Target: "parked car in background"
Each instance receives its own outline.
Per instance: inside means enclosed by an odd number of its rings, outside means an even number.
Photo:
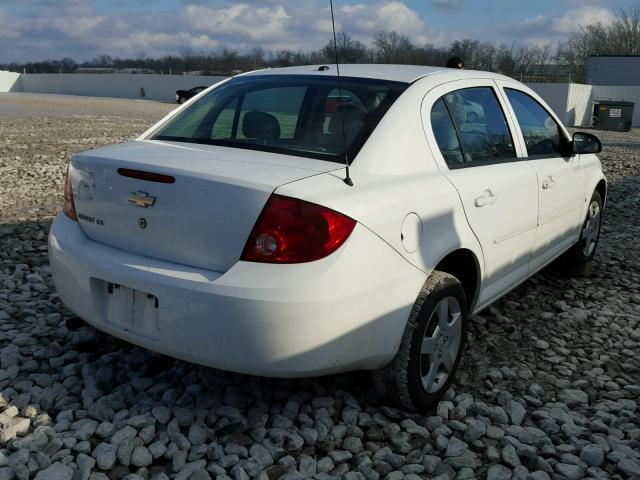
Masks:
[[[208,87],[204,86],[199,86],[186,90],[176,90],[176,102],[180,104],[184,103],[184,102],[200,93]]]
[[[608,186],[597,158],[601,143],[590,133],[569,133],[545,102],[528,87],[508,77],[486,72],[400,65],[341,65],[339,80],[333,67],[308,66],[252,72],[215,85],[194,102],[179,107],[133,142],[75,154],[67,172],[64,207],[50,229],[49,256],[57,292],[69,309],[98,329],[154,351],[216,368],[264,376],[305,377],[359,369],[372,369],[375,386],[392,402],[410,409],[427,409],[441,398],[453,380],[465,344],[467,315],[482,310],[561,255],[572,268],[594,258]]]

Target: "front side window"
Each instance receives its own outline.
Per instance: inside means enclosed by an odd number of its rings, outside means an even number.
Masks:
[[[451,92],[443,97],[447,107],[454,121],[463,152],[465,162],[475,163],[492,162],[512,159],[516,157],[512,139],[502,110],[492,88],[488,87],[472,87]]]
[[[513,109],[522,132],[529,156],[563,156],[565,145],[565,141],[563,133],[560,127],[553,118],[535,99],[523,92],[517,90],[506,88],[505,91]]]
[[[406,83],[347,77],[340,78],[340,90],[337,77],[294,75],[256,75],[233,79],[212,90],[160,128],[153,138],[159,140],[209,144],[302,156],[344,163],[345,155],[352,160],[391,105],[407,87]]]

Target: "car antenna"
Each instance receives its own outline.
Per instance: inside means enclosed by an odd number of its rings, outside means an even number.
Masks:
[[[345,160],[346,172],[346,176],[343,181],[350,186],[354,186],[350,176],[349,167],[349,162],[347,144],[346,133],[342,102],[342,94],[340,76],[339,61],[334,15],[333,0],[330,0],[330,6],[332,23],[334,46],[335,58],[339,96],[338,108],[340,113]]]

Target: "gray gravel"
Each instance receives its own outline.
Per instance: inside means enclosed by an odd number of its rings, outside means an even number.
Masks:
[[[454,387],[434,411],[424,415],[409,414],[379,403],[366,373],[356,373],[328,378],[293,380],[262,379],[217,371],[173,360],[117,341],[89,328],[67,331],[64,321],[72,316],[57,298],[47,265],[46,238],[52,218],[60,204],[66,161],[74,152],[135,137],[161,113],[135,101],[135,109],[96,111],[94,106],[71,105],[69,115],[30,117],[15,115],[0,118],[0,480],[88,480],[305,478],[384,479],[521,479],[640,478],[640,241],[640,129],[628,134],[598,132],[606,147],[601,157],[611,184],[600,245],[591,274],[580,278],[566,277],[549,267],[490,308],[472,318],[466,355]]]

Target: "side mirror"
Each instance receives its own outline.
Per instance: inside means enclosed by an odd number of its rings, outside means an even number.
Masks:
[[[593,154],[598,153],[602,151],[602,145],[599,139],[594,135],[588,133],[582,132],[575,132],[573,136],[572,143],[572,154]]]

